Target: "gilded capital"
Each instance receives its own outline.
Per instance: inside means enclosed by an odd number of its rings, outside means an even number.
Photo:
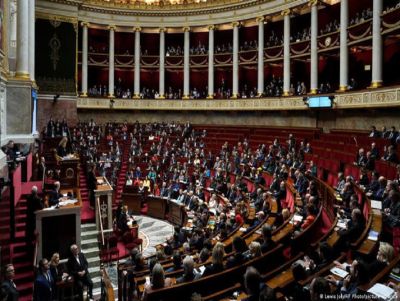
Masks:
[[[116,30],[116,26],[114,25],[109,25],[107,28],[107,29],[115,31]]]
[[[90,23],[88,22],[81,22],[81,26],[84,27],[89,27],[90,25]]]
[[[260,16],[256,18],[256,21],[257,23],[264,22],[265,18],[264,16]]]
[[[134,32],[139,32],[143,29],[139,26],[135,26],[137,27],[134,27]]]
[[[291,10],[289,9],[285,9],[287,10],[283,10],[281,13],[282,16],[287,16],[291,14]]]
[[[240,24],[240,22],[236,21],[231,23],[232,27],[238,27]]]
[[[209,31],[217,29],[216,28],[216,26],[214,25],[208,25],[208,27],[207,27]]]
[[[318,4],[318,0],[309,0],[308,5],[310,7],[314,6]]]
[[[185,26],[184,28],[183,26],[183,31],[185,32],[189,32],[190,31],[190,27],[189,26]]]
[[[166,32],[166,28],[162,27],[163,28],[159,28],[159,32],[161,33],[162,32]]]

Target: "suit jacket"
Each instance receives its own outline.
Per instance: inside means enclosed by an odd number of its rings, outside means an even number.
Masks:
[[[27,202],[27,228],[33,233],[35,226],[35,211],[40,210],[44,208],[43,200],[40,198],[35,194],[32,194],[28,197]]]
[[[16,287],[12,284],[10,280],[6,280],[2,282],[1,287],[7,292],[8,296],[6,300],[7,301],[18,301],[19,297],[19,293]]]
[[[88,183],[87,183],[89,191],[90,190],[95,190],[97,187],[97,179],[93,171],[92,171],[88,173]]]
[[[52,206],[58,204],[59,198],[61,198],[63,195],[59,193],[59,192],[55,190],[51,190],[49,194],[49,205]]]
[[[52,301],[52,294],[54,285],[54,281],[52,277],[50,272],[47,273],[49,279],[46,278],[44,274],[40,273],[36,278],[34,286],[34,300],[41,301]]]
[[[176,279],[176,283],[178,284],[186,282],[188,282],[198,279],[200,275],[193,272],[192,274],[188,275],[183,275],[180,277]]]
[[[72,254],[69,258],[67,264],[68,270],[71,275],[76,279],[79,279],[80,277],[77,272],[86,271],[86,275],[88,272],[88,263],[83,253],[80,252],[78,255],[79,261],[80,262],[79,264],[77,260]]]

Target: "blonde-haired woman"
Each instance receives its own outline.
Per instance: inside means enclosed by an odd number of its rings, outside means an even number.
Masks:
[[[50,272],[55,282],[58,282],[63,280],[67,278],[69,274],[65,273],[64,274],[64,270],[60,264],[60,257],[59,253],[54,253],[51,258],[50,263]]]
[[[223,243],[219,242],[217,242],[212,251],[212,264],[207,266],[202,275],[202,277],[208,276],[222,271],[225,269],[223,262],[225,254],[224,247]]]
[[[68,139],[67,137],[63,137],[60,141],[58,145],[57,151],[57,155],[61,157],[63,157],[67,156],[69,152],[68,153],[67,147]]]

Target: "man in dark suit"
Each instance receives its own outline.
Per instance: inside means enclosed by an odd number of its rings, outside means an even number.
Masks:
[[[49,270],[49,261],[45,258],[39,261],[39,272],[35,280],[34,287],[34,294],[33,299],[39,301],[51,301],[57,296],[53,296],[54,287],[55,283],[54,279],[53,279]]]
[[[32,186],[31,194],[28,196],[27,201],[27,216],[26,233],[26,237],[29,242],[31,242],[34,238],[34,231],[36,227],[35,218],[35,212],[44,208],[43,200],[38,196],[38,190],[37,186]]]
[[[89,192],[89,197],[90,205],[93,209],[95,206],[95,195],[94,190],[98,189],[97,188],[97,181],[95,169],[95,165],[92,165],[89,170],[88,175],[88,179],[87,183]]]
[[[88,270],[88,263],[83,253],[81,253],[78,246],[75,244],[70,247],[71,255],[68,260],[67,264],[70,276],[73,276],[75,283],[79,290],[79,295],[83,298],[83,285],[87,286],[88,290],[88,295],[90,299],[93,299],[92,291],[93,287],[93,283],[90,277]]]
[[[19,293],[13,280],[15,276],[15,272],[14,267],[12,264],[7,264],[5,267],[5,279],[1,284],[2,292],[3,290],[6,294],[6,301],[18,301],[19,297]]]
[[[57,205],[59,202],[60,198],[61,198],[64,196],[59,192],[60,188],[60,183],[61,182],[57,181],[54,183],[54,187],[53,190],[50,191],[49,196],[49,206]]]

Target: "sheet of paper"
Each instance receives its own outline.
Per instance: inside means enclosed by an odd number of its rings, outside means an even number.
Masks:
[[[330,272],[335,275],[341,278],[345,278],[348,274],[348,272],[344,270],[337,267],[335,267],[331,269]]]
[[[376,283],[375,285],[368,290],[368,292],[384,300],[394,300],[395,295],[396,295],[395,291],[391,288],[387,286],[380,283]]]

